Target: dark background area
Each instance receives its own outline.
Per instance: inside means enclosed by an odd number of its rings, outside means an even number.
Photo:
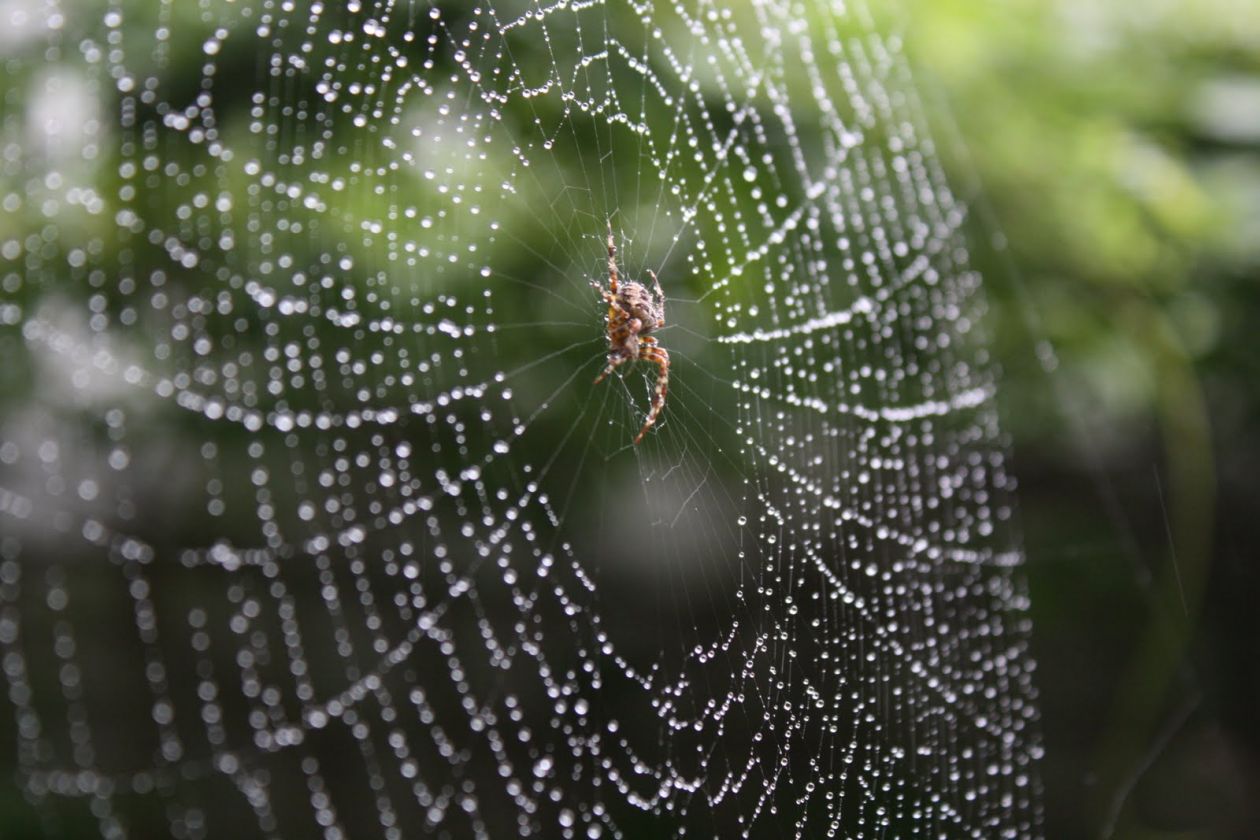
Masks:
[[[913,3],[906,16],[907,40],[953,181],[971,205],[973,255],[986,275],[997,355],[1003,367],[1003,423],[1012,440],[1020,494],[1046,747],[1047,837],[1255,837],[1260,823],[1260,697],[1257,468],[1260,464],[1260,355],[1254,334],[1260,317],[1260,11],[1254,5],[1218,2],[1106,3],[1028,0],[1009,4]]]

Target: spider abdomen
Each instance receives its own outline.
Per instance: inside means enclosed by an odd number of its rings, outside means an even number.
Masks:
[[[642,326],[637,330],[640,335],[649,333],[663,324],[663,315],[658,308],[649,291],[639,283],[623,281],[618,290],[618,297],[621,308],[633,318],[639,320]]]

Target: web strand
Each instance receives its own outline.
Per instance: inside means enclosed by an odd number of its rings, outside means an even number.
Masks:
[[[10,56],[14,107],[4,116],[3,202],[0,339],[22,374],[0,415],[0,650],[12,713],[0,732],[25,797],[55,835],[87,822],[104,837],[622,836],[1040,837],[1036,710],[1019,539],[983,324],[984,296],[899,43],[862,4],[831,2],[337,2],[202,2],[111,5],[98,19],[69,6],[47,19],[40,47]],[[661,282],[669,324],[654,335],[672,359],[664,408],[639,445],[658,366],[632,360],[591,386],[607,361],[606,308],[609,225],[622,281]]]

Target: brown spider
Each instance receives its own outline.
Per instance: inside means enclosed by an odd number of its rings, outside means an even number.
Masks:
[[[655,363],[659,370],[649,412],[643,425],[633,442],[638,445],[662,411],[668,387],[669,354],[650,333],[662,327],[665,322],[663,292],[656,276],[650,269],[646,272],[652,278],[654,296],[640,283],[629,280],[620,283],[616,259],[616,249],[610,222],[607,241],[608,253],[609,284],[607,289],[597,282],[591,282],[608,304],[607,331],[609,346],[607,367],[594,381],[596,385],[621,364],[638,359]]]

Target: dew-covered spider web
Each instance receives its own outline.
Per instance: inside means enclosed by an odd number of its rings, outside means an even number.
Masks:
[[[898,39],[865,5],[834,0],[598,0],[443,2],[389,0],[5,0],[0,6],[3,87],[0,174],[0,651],[8,709],[0,720],[4,818],[35,836],[223,838],[806,836],[1039,837],[1038,743],[1026,599],[978,275],[969,267],[960,207],[944,182]],[[655,334],[673,358],[665,411],[638,446],[657,371],[640,361],[593,385],[606,360],[607,227],[611,226],[624,279],[660,275],[667,324]]]

